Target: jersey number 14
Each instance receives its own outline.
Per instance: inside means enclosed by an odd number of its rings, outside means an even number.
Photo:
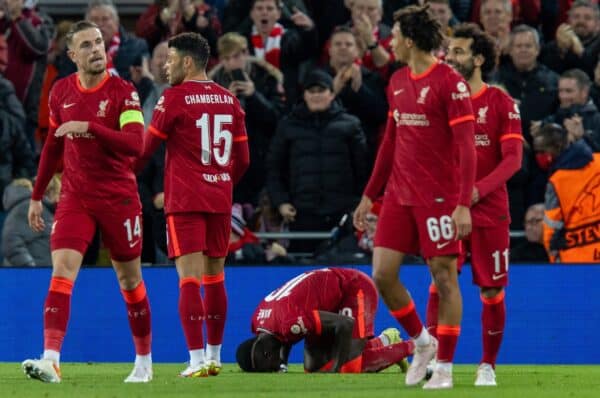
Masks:
[[[203,165],[211,165],[213,157],[216,162],[219,166],[225,166],[229,163],[232,145],[232,133],[228,130],[224,128],[224,125],[232,124],[233,118],[231,114],[215,114],[211,124],[210,115],[205,113],[201,118],[196,120],[196,127],[200,129],[201,135],[201,161]],[[211,137],[211,126],[213,127],[212,132],[212,140]]]

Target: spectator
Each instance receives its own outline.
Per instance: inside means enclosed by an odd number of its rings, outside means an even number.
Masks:
[[[284,88],[288,103],[294,104],[298,96],[298,87],[300,72],[300,65],[313,56],[316,50],[317,37],[314,23],[310,17],[301,11],[297,11],[290,17],[294,26],[286,27],[277,22],[281,17],[282,12],[281,3],[277,0],[253,0],[250,16],[253,23],[248,29],[238,31],[248,39],[250,53],[259,59],[262,59],[281,70],[284,76]]]
[[[496,40],[498,57],[500,64],[504,62],[510,51],[511,31],[511,25],[513,17],[513,9],[511,0],[482,0],[480,7],[480,22],[484,29],[484,31]]]
[[[42,18],[33,10],[24,8],[24,0],[0,0],[0,34],[5,35],[8,47],[8,55],[10,60],[3,74],[13,84],[16,95],[23,105],[26,117],[24,128],[24,134],[32,145],[35,130],[37,126],[39,101],[43,76],[46,64],[46,55],[53,32],[53,24],[49,18]]]
[[[366,178],[365,138],[359,120],[346,112],[335,100],[332,77],[321,71],[313,71],[304,82],[304,101],[300,103],[279,123],[276,134],[272,141],[267,163],[268,176],[267,186],[273,205],[278,208],[284,220],[290,222],[291,231],[317,231],[330,230],[344,214],[351,210],[358,203]],[[290,251],[313,252],[317,242],[296,240],[291,243]]]
[[[252,24],[252,21],[249,16],[254,0],[228,0],[224,10],[223,25],[224,32],[237,31],[244,31],[251,28]],[[297,10],[305,14],[309,14],[307,8],[303,0],[287,0],[283,1],[279,1],[281,10],[281,21],[284,26],[293,26],[292,17]]]
[[[351,20],[346,26],[350,27],[355,36],[356,45],[362,55],[362,64],[367,68],[374,71],[381,71],[384,77],[387,77],[387,70],[386,66],[393,61],[390,45],[391,39],[391,28],[381,22],[383,11],[382,0],[353,0],[350,2]]]
[[[47,188],[43,202],[43,208],[42,217],[45,222],[46,228],[40,232],[35,232],[29,227],[27,219],[29,204],[33,187],[30,180],[21,178],[13,181],[5,190],[3,196],[3,204],[8,213],[2,233],[2,253],[4,257],[4,266],[51,266],[50,240],[51,226],[53,222],[55,207],[60,195],[61,180],[56,174],[51,181]]]
[[[330,39],[329,56],[329,64],[326,69],[329,74],[333,76],[333,92],[349,113],[359,118],[366,136],[370,162],[374,159],[377,146],[379,130],[386,120],[388,109],[383,81],[378,73],[373,72],[356,62],[359,57],[359,50],[356,37],[350,29],[345,27],[340,27],[335,30]]]
[[[471,10],[473,5],[473,0],[451,0],[449,1],[452,11],[452,12],[456,19],[461,22],[468,22],[471,14]]]
[[[351,19],[350,14],[349,6],[350,0],[330,0],[326,1],[316,0],[304,0],[308,8],[308,13],[315,23],[318,35],[318,43],[317,48],[320,52],[324,47],[326,42],[336,27],[346,24]],[[383,5],[387,4],[386,0]]]
[[[597,5],[587,0],[576,0],[569,10],[567,22],[560,25],[557,30],[555,40],[545,45],[539,60],[556,72],[561,73],[569,69],[578,68],[583,69],[591,78],[600,53],[600,11]]]
[[[560,106],[556,113],[545,119],[546,122],[559,124],[564,126],[569,134],[569,140],[574,141],[583,138],[590,147],[596,152],[600,151],[600,112],[589,96],[591,81],[585,72],[579,69],[574,69],[566,71],[562,74],[559,80],[559,96]]]
[[[265,187],[266,175],[265,163],[269,145],[283,111],[284,106],[283,85],[283,75],[278,69],[264,60],[249,56],[247,39],[238,33],[230,32],[221,37],[218,42],[218,50],[220,63],[208,74],[215,82],[227,88],[238,97],[240,103],[246,114],[246,125],[249,141],[251,163],[249,168],[234,189],[234,202],[241,203],[250,203],[254,206],[258,204],[259,192]]]
[[[598,61],[594,69],[594,77],[592,85],[590,89],[590,97],[593,101],[597,108],[600,107],[600,56]]]
[[[130,66],[143,66],[147,68],[149,66],[143,64],[148,62],[149,56],[148,46],[145,40],[137,38],[126,31],[124,27],[120,25],[118,12],[112,0],[90,0],[85,15],[85,19],[96,24],[101,31],[106,50],[107,62],[107,69],[112,75],[117,75],[126,80],[131,80],[130,70]],[[69,62],[60,69],[58,79],[76,72],[76,67],[73,62]]]
[[[22,105],[16,95],[15,90],[11,82],[5,78],[3,74],[9,59],[4,40],[0,34],[0,194],[2,194],[6,186],[15,178],[31,178],[34,174],[34,165],[32,153],[27,138],[24,133],[25,119],[25,113]],[[0,228],[1,228],[5,213],[0,210]]]
[[[552,262],[571,263],[600,263],[600,236],[597,232],[600,228],[600,207],[596,203],[600,193],[600,154],[593,154],[588,145],[581,139],[570,144],[567,130],[556,124],[547,124],[541,128],[534,140],[534,147],[538,163],[542,169],[548,170],[549,176],[545,197],[545,212],[543,230],[543,243]]]
[[[227,260],[227,264],[253,264],[276,263],[291,263],[292,259],[287,254],[287,250],[277,242],[273,242],[264,247],[260,242],[256,235],[248,228],[242,214],[242,207],[238,204],[233,204],[231,230]]]
[[[56,25],[56,34],[51,43],[49,51],[47,55],[47,64],[43,80],[38,111],[38,118],[36,136],[36,147],[32,148],[35,153],[39,153],[48,133],[49,125],[49,114],[48,101],[50,90],[58,75],[58,71],[65,62],[71,62],[66,53],[66,35],[70,28],[73,22],[67,20],[63,20]]]
[[[394,22],[393,15],[396,11],[407,6],[412,5],[418,4],[420,2],[417,0],[388,0],[383,2],[383,23],[389,26],[393,26]]]
[[[500,66],[497,75],[496,80],[505,87],[511,96],[518,102],[521,111],[523,132],[525,138],[531,145],[532,141],[529,129],[532,120],[541,120],[555,111],[557,104],[557,91],[559,76],[545,66],[538,63],[537,58],[540,48],[539,34],[534,28],[524,25],[519,25],[512,30],[510,37],[510,62]]]
[[[525,231],[525,239],[518,242],[515,246],[511,248],[510,255],[510,259],[511,263],[528,262],[534,262],[543,263],[548,262],[548,257],[545,249],[542,243],[542,239],[544,215],[544,203],[537,203],[529,207],[526,212],[524,221]]]
[[[272,206],[267,190],[263,189],[260,194],[259,204],[251,215],[249,220],[250,230],[257,232],[275,232],[279,233],[284,232],[289,232],[289,227],[287,222],[283,218],[279,212],[278,209]],[[284,239],[271,240],[276,241],[278,244],[287,249],[289,246],[289,240]]]
[[[211,55],[216,59],[216,45],[217,39],[221,34],[221,24],[215,10],[208,4],[202,0],[155,0],[153,4],[149,5],[147,9],[137,21],[135,31],[137,36],[145,39],[148,44],[151,51],[161,42],[166,40],[177,33],[186,32],[194,32],[199,33],[206,38],[209,43],[211,50]]]
[[[441,27],[442,32],[447,36],[452,36],[452,26],[456,24],[457,20],[454,16],[452,10],[449,0],[421,0],[424,4],[428,4],[430,11]]]

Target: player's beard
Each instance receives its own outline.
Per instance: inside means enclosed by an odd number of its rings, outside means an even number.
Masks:
[[[471,60],[464,64],[460,64],[452,62],[449,64],[453,67],[462,75],[465,80],[470,80],[474,73],[475,66],[473,61],[471,58]]]
[[[85,73],[92,75],[96,75],[103,74],[106,70],[106,64],[105,59],[100,65],[96,66],[94,66],[94,61],[90,61],[87,68],[84,69]]]
[[[167,74],[168,78],[168,81],[171,86],[174,86],[182,83],[185,77],[185,74],[183,68],[183,64],[181,61],[177,64],[172,66]]]

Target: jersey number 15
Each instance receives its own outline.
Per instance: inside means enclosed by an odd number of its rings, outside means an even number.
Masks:
[[[201,135],[201,161],[203,165],[211,165],[213,156],[217,164],[221,166],[226,166],[229,162],[231,153],[232,141],[232,133],[228,130],[224,128],[224,125],[232,124],[233,117],[229,114],[215,114],[211,124],[210,114],[204,113],[201,118],[196,120],[196,127],[200,129]],[[211,136],[211,125],[213,127]]]

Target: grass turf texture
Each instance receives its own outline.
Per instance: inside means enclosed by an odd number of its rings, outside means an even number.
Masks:
[[[564,398],[575,397],[600,397],[600,366],[545,366],[523,365],[516,366],[500,365],[497,370],[497,376],[500,386],[495,388],[473,387],[476,365],[455,365],[454,370],[454,389],[447,391],[424,391],[420,388],[408,388],[404,386],[404,376],[394,367],[380,374],[347,375],[331,374],[305,374],[299,365],[291,366],[289,374],[243,374],[236,365],[227,363],[218,377],[186,379],[175,376],[184,368],[185,364],[154,364],[154,381],[145,385],[123,384],[123,380],[131,369],[131,364],[113,363],[92,364],[72,363],[62,363],[63,382],[57,385],[47,384],[34,380],[27,380],[17,363],[0,363],[0,398],[57,397],[122,397],[133,398],[170,397],[253,397],[345,397],[414,397],[429,396],[458,397]]]

